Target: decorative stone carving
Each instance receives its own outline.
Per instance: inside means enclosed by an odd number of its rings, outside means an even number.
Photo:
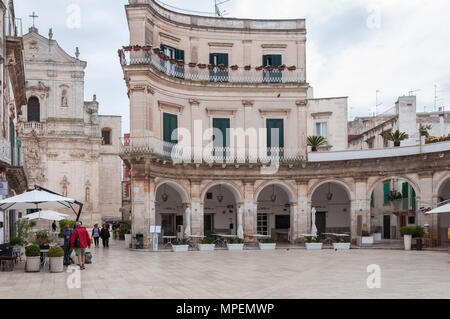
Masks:
[[[60,184],[62,188],[62,195],[64,196],[68,196],[68,187],[70,184],[70,183],[67,178],[67,176],[64,176],[61,182],[60,183]]]

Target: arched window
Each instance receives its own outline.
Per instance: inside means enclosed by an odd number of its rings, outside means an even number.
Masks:
[[[103,128],[102,131],[102,145],[112,145],[112,142],[111,137],[112,133],[111,129],[107,128]]]
[[[34,96],[31,96],[28,101],[28,105],[27,112],[28,116],[27,118],[28,122],[40,122],[40,103],[38,98]]]

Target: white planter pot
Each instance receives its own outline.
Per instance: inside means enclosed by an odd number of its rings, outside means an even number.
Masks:
[[[404,235],[404,240],[405,250],[409,251],[410,249],[411,251],[412,239],[412,235]]]
[[[351,243],[333,243],[333,248],[336,250],[348,250],[350,249]]]
[[[230,251],[242,251],[244,246],[244,244],[227,244],[227,249]]]
[[[39,256],[37,257],[26,257],[26,265],[25,272],[40,272],[40,258]]]
[[[64,271],[64,267],[63,262],[64,257],[50,257],[50,272],[55,273],[60,273]]]
[[[323,244],[324,243],[305,243],[307,251],[308,250],[322,250]]]
[[[124,235],[125,239],[125,248],[128,248],[126,249],[130,248],[131,242],[131,234],[126,234]]]
[[[373,236],[366,237],[358,236],[357,238],[357,242],[358,246],[368,245],[372,245],[374,244],[374,240]]]
[[[260,250],[275,250],[276,248],[276,243],[259,243],[259,246]]]
[[[374,233],[373,236],[374,242],[381,242],[382,238],[382,234],[380,233]]]
[[[215,244],[200,244],[198,245],[199,251],[214,251],[215,249]]]
[[[189,245],[172,245],[172,251],[175,252],[188,252],[189,248]]]

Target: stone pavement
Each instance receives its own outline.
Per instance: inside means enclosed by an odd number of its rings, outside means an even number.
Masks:
[[[443,252],[384,250],[356,250],[336,252],[332,250],[310,251],[297,249],[269,251],[250,250],[241,252],[232,252],[224,251],[177,253],[165,252],[159,253],[125,250],[123,242],[112,241],[111,249],[92,249],[94,263],[86,266],[88,270],[81,272],[81,288],[68,288],[66,283],[69,273],[52,274],[47,271],[35,274],[23,273],[24,264],[18,265],[13,273],[0,272],[0,298],[52,298],[61,299],[84,298],[178,298],[186,299],[207,298],[248,298],[252,299],[269,298],[444,298],[450,298],[450,266],[448,253]],[[367,266],[375,263],[381,267],[381,289],[368,289],[366,282],[368,277]]]

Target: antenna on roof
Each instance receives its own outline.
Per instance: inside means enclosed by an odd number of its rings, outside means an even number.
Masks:
[[[411,96],[416,95],[414,93],[421,91],[421,89],[415,89],[417,90],[412,90],[408,92],[408,95]]]
[[[227,2],[232,1],[230,0],[224,0],[220,1],[218,0],[214,0],[215,9],[215,13],[217,17],[222,17],[228,14],[225,10],[223,11],[221,11],[219,6]]]
[[[383,103],[382,101],[380,104],[379,99],[379,93],[381,93],[381,91],[380,90],[376,90],[376,103],[375,107],[376,109],[375,116],[379,115],[378,114],[378,107],[384,104]]]

